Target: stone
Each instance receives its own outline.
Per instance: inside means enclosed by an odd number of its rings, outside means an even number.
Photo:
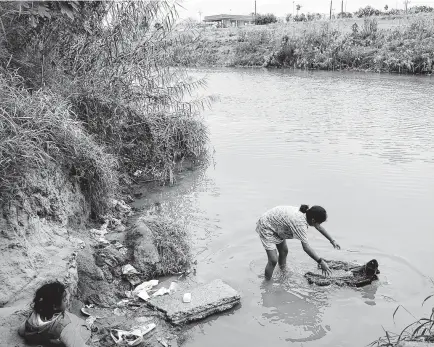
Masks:
[[[132,264],[145,278],[149,278],[150,274],[154,272],[158,263],[161,261],[156,247],[153,242],[154,238],[151,230],[142,220],[138,220],[132,228],[127,231],[126,242],[128,247],[132,252]]]
[[[92,248],[88,245],[78,253],[77,258],[78,282],[78,290],[80,297],[83,301],[95,304],[102,307],[107,307],[113,305],[117,302],[115,287],[115,284],[109,285],[108,280],[106,276],[109,272],[104,273],[102,269],[96,265]],[[109,279],[113,281],[113,278]]]
[[[153,297],[146,302],[150,307],[164,313],[167,320],[176,325],[178,325],[203,319],[211,315],[231,309],[240,303],[241,298],[239,293],[221,280],[217,279],[207,284],[198,286],[193,288],[188,288],[188,292],[191,293],[191,303],[183,303],[183,297],[187,289],[180,290],[172,295],[167,296]]]

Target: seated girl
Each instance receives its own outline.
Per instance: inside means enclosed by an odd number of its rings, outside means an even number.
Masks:
[[[68,301],[68,297],[64,284],[57,282],[53,282],[44,285],[36,291],[33,303],[33,311],[19,329],[18,333],[30,344],[57,345],[68,347],[86,347],[86,342],[90,337],[91,333],[87,328],[84,321],[72,314],[66,311],[66,306]]]

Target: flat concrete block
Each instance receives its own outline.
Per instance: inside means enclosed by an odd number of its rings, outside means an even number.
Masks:
[[[399,347],[433,347],[434,345],[434,343],[425,342],[411,341],[402,341],[396,346]]]
[[[186,323],[202,319],[216,313],[225,311],[237,305],[241,299],[239,293],[221,280],[218,279],[204,285],[189,289],[182,289],[173,294],[152,298],[148,301],[148,305],[164,313],[169,321],[177,325]],[[191,293],[191,303],[183,303],[183,295],[187,292]]]

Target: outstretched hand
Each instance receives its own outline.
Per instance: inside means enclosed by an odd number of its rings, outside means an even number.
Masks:
[[[341,249],[340,245],[335,242],[337,241],[332,240],[331,243],[335,249],[341,250],[339,249]]]
[[[326,277],[331,275],[332,273],[329,267],[328,268],[328,264],[323,260],[322,259],[320,264],[319,264],[321,268],[322,272],[322,274]]]

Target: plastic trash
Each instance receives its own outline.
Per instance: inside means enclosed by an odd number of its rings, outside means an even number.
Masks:
[[[122,267],[122,274],[125,275],[130,275],[139,274],[139,273],[132,265],[128,264]]]
[[[95,317],[96,319],[100,318],[104,318],[107,316],[107,312],[104,311],[104,309],[89,307],[90,306],[86,306],[82,308],[81,309],[82,314],[88,317]]]
[[[93,316],[89,316],[86,320],[85,322],[88,329],[92,331],[92,328],[94,323],[97,318]]]
[[[154,287],[158,285],[159,281],[157,280],[149,280],[151,281],[144,282],[136,287],[133,292],[133,294],[137,295],[140,292],[144,290],[148,291]]]
[[[150,296],[148,294],[146,290],[142,290],[142,291],[136,294],[139,298],[145,301],[149,300]]]
[[[164,339],[162,338],[158,338],[157,341],[162,345],[165,347],[169,347],[169,346],[168,342]]]
[[[175,282],[171,282],[169,289],[170,294],[172,294],[176,292],[179,288],[179,285]]]
[[[183,297],[183,302],[186,303],[190,303],[191,301],[191,293],[185,293]]]
[[[133,346],[137,346],[143,342],[143,337],[155,328],[157,326],[153,323],[147,325],[140,328],[135,329],[131,331],[127,331],[114,329],[109,332],[114,342],[119,345]]]
[[[161,288],[151,295],[154,297],[161,296],[162,296],[166,294],[169,294],[170,292],[170,290],[164,287]]]

